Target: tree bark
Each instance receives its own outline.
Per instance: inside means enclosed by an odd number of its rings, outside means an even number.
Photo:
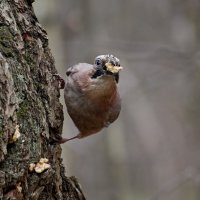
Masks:
[[[62,134],[63,118],[62,106],[59,101],[60,93],[59,94],[58,82],[53,75],[57,73],[52,55],[48,46],[48,40],[46,31],[40,25],[35,15],[31,4],[33,0],[1,0],[0,3],[0,199],[30,199],[34,200],[41,199],[65,199],[69,200],[80,199],[85,199],[78,182],[75,177],[66,178],[62,163],[60,145],[53,142],[56,137]],[[48,167],[39,171],[35,168],[39,165]],[[39,162],[41,158],[49,159],[44,162]],[[30,166],[34,167],[31,170]]]

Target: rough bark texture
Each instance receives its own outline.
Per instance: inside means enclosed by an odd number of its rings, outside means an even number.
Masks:
[[[47,35],[45,31],[38,22],[35,16],[31,5],[32,1],[18,0],[1,0],[0,3],[0,162],[0,199],[67,199],[71,200],[76,199],[85,199],[78,183],[74,177],[68,178],[64,176],[64,167],[62,166],[61,151],[60,145],[53,143],[53,138],[62,133],[63,117],[62,106],[59,101],[59,95],[58,83],[54,78],[53,74],[57,73],[51,53],[49,48]],[[41,173],[29,172],[29,166],[32,163],[38,163],[41,157],[49,159],[50,168]],[[16,140],[12,137],[17,131],[17,126],[19,126],[20,137]]]

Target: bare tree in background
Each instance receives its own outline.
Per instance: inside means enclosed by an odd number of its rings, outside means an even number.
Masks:
[[[49,48],[47,34],[38,22],[35,16],[31,5],[32,1],[20,0],[21,1],[11,0],[2,0],[0,3],[0,162],[0,199],[67,199],[71,200],[76,199],[85,199],[78,183],[74,177],[68,178],[65,176],[61,156],[61,146],[52,142],[54,137],[62,133],[63,117],[62,106],[59,101],[59,92],[58,85],[53,76],[57,72],[55,68],[54,61]],[[34,170],[31,173],[29,169],[30,164],[38,163],[41,158],[47,158],[47,169],[41,172]]]

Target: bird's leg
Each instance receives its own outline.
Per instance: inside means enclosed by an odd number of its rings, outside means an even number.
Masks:
[[[75,136],[71,138],[64,138],[60,136],[59,138],[54,139],[55,142],[61,144],[62,144],[69,141],[80,137],[79,136],[78,134],[77,136]]]
[[[59,89],[64,89],[65,85],[65,80],[58,74],[53,74],[54,78],[55,76],[56,78],[59,82]]]
[[[60,144],[67,142],[74,139],[79,138],[78,134],[77,136],[75,136],[71,138],[63,138],[60,140]]]

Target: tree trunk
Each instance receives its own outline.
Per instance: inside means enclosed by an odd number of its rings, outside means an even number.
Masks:
[[[48,46],[48,40],[46,32],[38,22],[33,11],[31,0],[1,0],[0,3],[0,162],[0,199],[30,199],[34,200],[39,199],[65,199],[69,200],[80,199],[85,199],[81,191],[81,189],[75,177],[67,178],[64,173],[61,156],[61,146],[53,142],[56,137],[62,134],[63,116],[62,106],[59,101],[59,95],[58,82],[53,75],[57,73],[52,55]],[[42,157],[47,159],[40,160]]]

